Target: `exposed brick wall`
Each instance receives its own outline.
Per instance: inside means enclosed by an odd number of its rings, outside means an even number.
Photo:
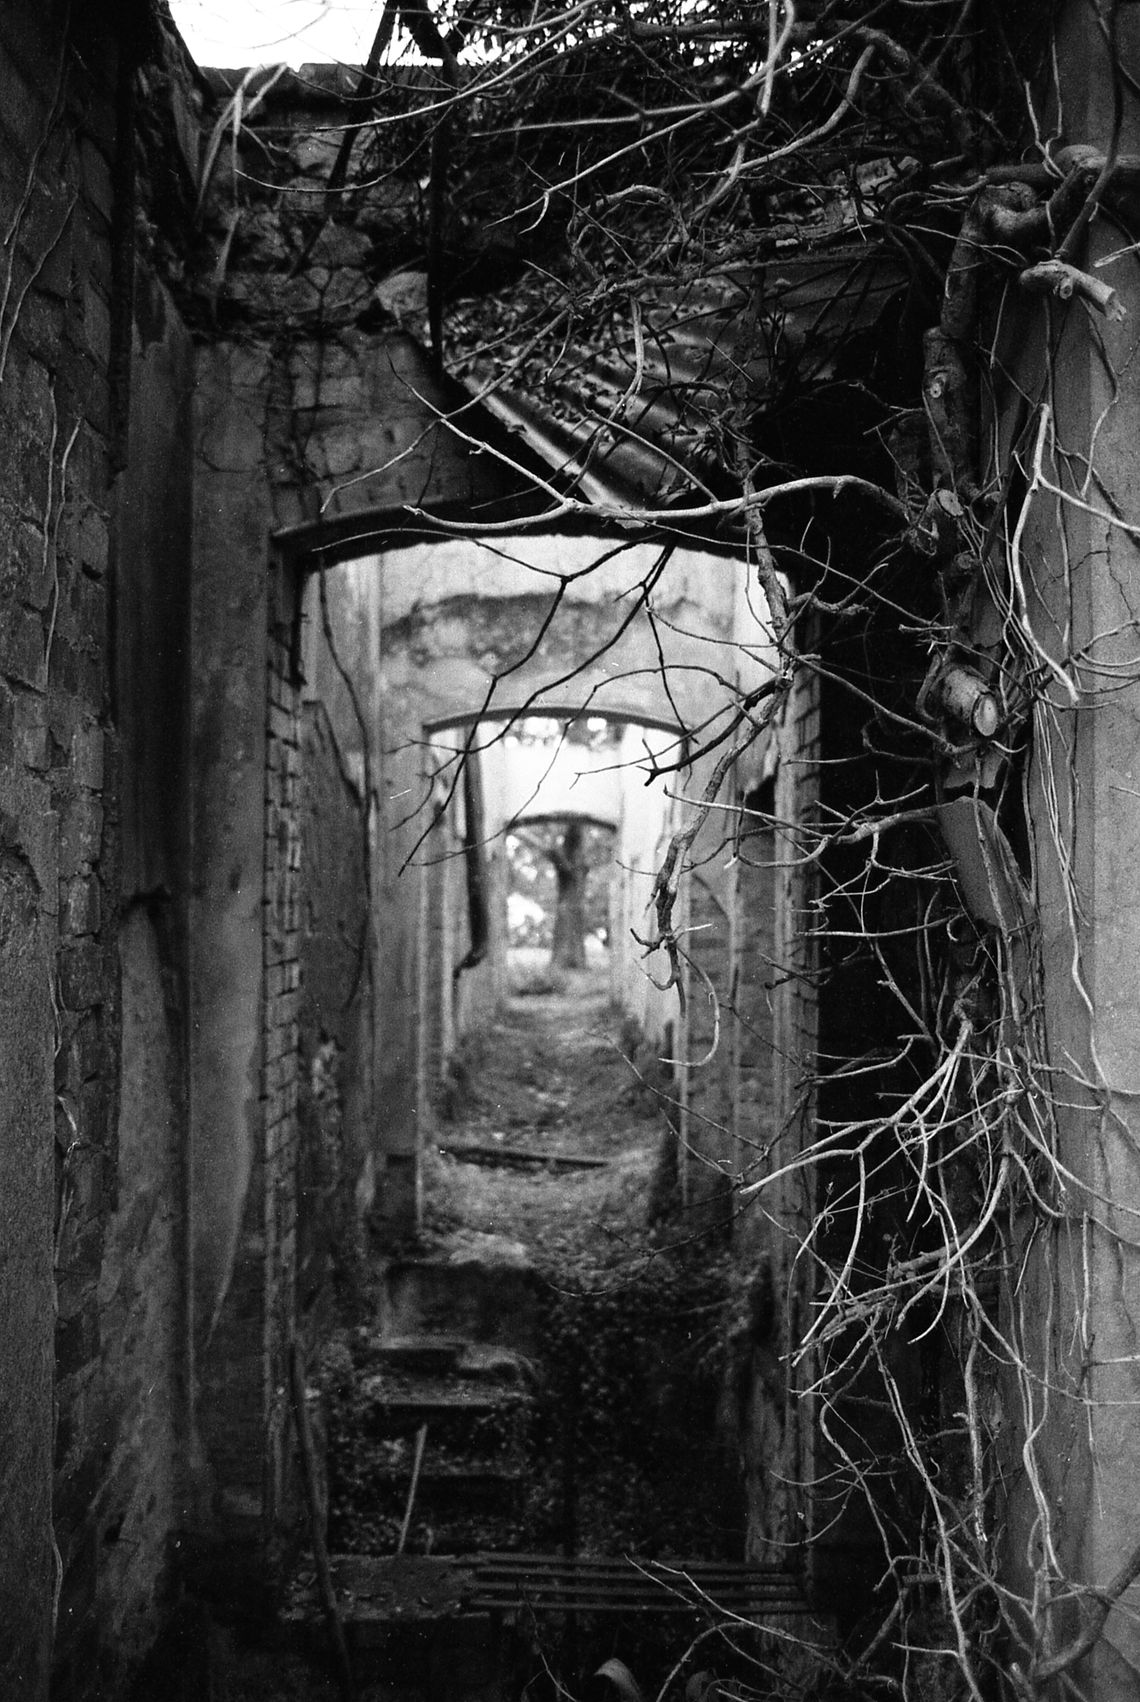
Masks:
[[[351,1282],[361,1236],[360,1209],[372,1191],[371,1165],[373,1094],[372,1043],[374,1000],[367,823],[362,794],[348,767],[325,703],[306,702],[303,712],[302,789],[302,909],[300,1041],[301,1095],[298,1212],[298,1304],[303,1313],[327,1300],[329,1279],[334,1272]]]
[[[300,1086],[301,913],[300,878],[302,844],[301,789],[302,734],[300,690],[293,613],[297,602],[294,574],[280,568],[271,578],[267,658],[266,806],[264,906],[265,917],[264,1068],[264,1153],[267,1437],[266,1517],[274,1520],[283,1506],[287,1459],[288,1407],[288,1350],[295,1330],[298,1113]]]
[[[229,1284],[202,1370],[200,1425],[208,1449],[213,1507],[234,1548],[235,1563],[265,1551],[287,1509],[290,1459],[288,1351],[295,1333],[300,1074],[300,1021],[302,930],[300,883],[302,840],[301,785],[302,749],[301,704],[293,635],[294,580],[286,569],[270,573],[265,678],[265,743],[262,934],[261,1085],[250,1170]]]
[[[8,1106],[0,1134],[0,1233],[10,1274],[0,1295],[0,1372],[12,1445],[4,1447],[5,1552],[0,1564],[0,1693],[16,1699],[42,1692],[54,1572],[45,1465],[53,1436],[48,1374],[53,1297],[44,1285],[54,1262],[56,1529],[62,1574],[55,1644],[61,1698],[91,1682],[99,1660],[95,1605],[102,1535],[98,1522],[116,1442],[114,1417],[98,1367],[104,1338],[99,1287],[109,1217],[118,1199],[117,744],[111,713],[108,639],[112,607],[109,568],[114,192],[119,60],[116,33],[47,5],[5,8],[0,19],[0,226],[12,234],[0,261],[0,862],[3,871],[2,978],[23,1006],[4,1010],[0,1063]],[[51,1192],[54,1121],[54,1261]]]

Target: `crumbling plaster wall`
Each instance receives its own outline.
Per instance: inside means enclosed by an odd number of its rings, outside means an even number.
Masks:
[[[1014,1587],[1032,1594],[1035,1567],[1044,1563],[1042,1512],[1049,1518],[1061,1566],[1094,1588],[1112,1577],[1137,1544],[1135,1503],[1140,1479],[1140,1359],[1140,1267],[1134,1221],[1140,1193],[1140,1124],[1135,1089],[1140,1076],[1140,988],[1136,952],[1140,913],[1140,693],[1135,663],[1140,552],[1134,535],[1105,516],[1134,512],[1140,395],[1133,377],[1140,335],[1140,293],[1133,255],[1123,247],[1112,218],[1092,223],[1085,266],[1114,286],[1127,313],[1120,321],[1096,319],[1080,307],[1019,303],[1005,347],[1015,392],[1052,411],[1042,450],[1043,475],[1078,501],[1032,504],[1021,542],[1022,572],[1037,644],[1064,666],[1075,656],[1083,701],[1075,708],[1056,682],[1045,690],[1050,706],[1036,717],[1030,785],[1036,909],[1041,931],[1044,1014],[1057,1085],[1052,1103],[1057,1157],[1071,1179],[1063,1217],[1029,1247],[1016,1294],[1007,1294],[1003,1327],[1010,1332],[1019,1313],[1027,1358],[1054,1374],[1034,1383],[1041,1482],[1036,1485],[1021,1472],[1020,1431],[1009,1422],[1003,1466],[1009,1493],[1004,1565]],[[1115,130],[1113,75],[1105,44],[1083,7],[1067,7],[1055,57],[1061,71],[1065,141],[1140,152],[1140,103],[1125,93],[1122,130]],[[1140,1667],[1139,1588],[1133,1584],[1113,1612],[1082,1678],[1090,1693],[1109,1702],[1135,1695]],[[1140,15],[1122,7],[1117,21],[1122,64],[1135,64],[1140,53]],[[1011,406],[1004,416],[996,450],[1004,460],[1023,416]],[[1007,1390],[1009,1418],[1022,1409],[1026,1384]],[[1087,481],[1084,457],[1091,452],[1096,473]],[[1075,1607],[1067,1634],[1079,1630]],[[1021,980],[1026,1000],[1038,992]]]
[[[99,1291],[104,1399],[102,1419],[115,1436],[104,1487],[93,1506],[101,1547],[94,1612],[101,1643],[127,1671],[151,1640],[167,1605],[171,1536],[181,1521],[180,1463],[187,1423],[185,1148],[188,1110],[186,1059],[186,889],[188,854],[187,699],[189,659],[191,347],[164,289],[140,268],[135,283],[126,467],[117,479],[112,534],[116,573],[113,715],[120,754],[119,1062],[117,1183],[108,1228]]]
[[[3,917],[0,923],[0,1242],[0,1381],[3,1385],[3,1554],[0,1558],[0,1689],[7,1698],[42,1698],[53,1663],[53,1694],[65,1701],[113,1685],[153,1635],[161,1616],[174,1506],[181,1297],[175,1249],[182,1225],[179,1153],[185,1102],[179,994],[186,831],[181,709],[188,565],[188,346],[176,314],[135,250],[136,160],[130,110],[136,60],[153,46],[144,7],[123,7],[112,24],[51,5],[7,8],[0,20],[0,220],[11,238],[4,251],[0,351],[0,859]]]

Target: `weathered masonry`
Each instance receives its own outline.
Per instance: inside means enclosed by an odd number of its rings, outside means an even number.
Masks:
[[[676,743],[680,779],[639,840],[625,918],[643,910],[655,855],[716,768],[718,744],[687,764],[688,739],[724,709],[709,680],[749,703],[774,663],[738,537],[709,528],[665,535],[549,516],[576,440],[532,398],[475,398],[427,352],[418,308],[393,287],[415,255],[416,171],[336,218],[325,207],[354,79],[329,67],[248,87],[193,67],[158,0],[124,0],[107,15],[47,0],[0,11],[0,1695],[22,1701],[91,1702],[124,1694],[179,1605],[268,1599],[299,1538],[292,1368],[308,1364],[366,1240],[414,1223],[425,1113],[444,1050],[496,982],[495,933],[470,894],[498,878],[476,827],[508,820],[494,757],[468,734],[506,714],[590,712]],[[751,1559],[806,1549],[817,1586],[861,1574],[867,1606],[882,1553],[869,1515],[827,1501],[839,1455],[867,1473],[890,1426],[873,1387],[853,1377],[824,1412],[812,1333],[822,1290],[866,1254],[859,1303],[900,1266],[903,1208],[864,1215],[859,1142],[806,1169],[797,1161],[819,1133],[887,1122],[917,1081],[904,995],[917,1007],[924,941],[948,887],[959,897],[950,945],[981,939],[1046,1050],[1016,1110],[1049,1125],[1056,1205],[1017,1263],[977,1303],[990,1338],[1017,1322],[1028,1395],[1007,1369],[983,1389],[1004,1495],[998,1538],[981,1533],[988,1575],[1029,1602],[1048,1585],[1067,1636],[1136,1542],[1136,1019],[1135,528],[1117,510],[1135,470],[1137,287],[1121,285],[1123,315],[1098,328],[1022,297],[994,331],[1004,384],[990,421],[993,459],[1016,462],[1026,507],[1005,541],[1033,573],[1016,610],[1038,691],[1031,730],[1011,753],[1030,801],[1009,837],[954,748],[928,786],[936,804],[867,865],[859,811],[888,796],[891,755],[851,713],[852,687],[898,723],[933,678],[917,628],[830,624],[806,604],[795,639],[806,666],[723,794],[746,812],[706,822],[678,906],[692,940],[687,1016],[644,990],[623,958],[621,997],[676,1054],[686,1203],[746,1276],[731,1391]],[[860,388],[898,276],[857,253],[778,261],[785,298],[777,334],[751,314],[760,279],[729,271],[676,333],[689,375],[720,395],[737,369],[762,393],[805,324],[857,349]],[[890,460],[869,423],[807,408],[756,427],[764,464],[859,472],[890,484]],[[1066,123],[1089,146],[1140,152],[1088,15],[1062,6]],[[815,555],[857,589],[885,548],[879,510],[805,503],[772,520],[773,540],[792,564],[810,521]],[[658,445],[602,455],[579,487],[614,505],[682,496],[687,468]],[[931,1328],[918,1351],[887,1331],[893,1383],[931,1431],[958,1418],[945,1376],[954,1344]],[[983,597],[931,617],[955,655],[999,672],[1007,630]],[[1132,1587],[1110,1614],[1093,1673],[1099,1697],[1127,1697],[1140,1663]],[[911,538],[893,586],[934,607],[938,540]],[[1073,473],[1072,442],[1094,438],[1108,496]],[[1013,912],[1032,878],[1043,925],[1034,955]],[[950,1006],[967,1026],[989,1021],[964,970]],[[717,1047],[701,976],[734,990]],[[1020,1471],[1031,1420],[1048,1449],[1045,1476]],[[1121,233],[1096,224],[1091,261],[1110,263]],[[869,965],[844,945],[862,930],[887,943]],[[1122,52],[1140,49],[1135,7],[1120,6]],[[1050,520],[1029,498],[1058,486],[1067,500]],[[762,1209],[737,1213],[740,1188],[760,1182]],[[455,789],[446,753],[476,751]],[[922,1523],[893,1483],[899,1528]],[[1065,1524],[1054,1553],[1042,1537],[1058,1505]],[[822,822],[857,823],[823,849]]]

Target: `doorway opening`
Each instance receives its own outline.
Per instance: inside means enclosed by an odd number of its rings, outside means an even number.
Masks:
[[[526,994],[557,998],[589,988],[612,1009],[615,1039],[623,1027],[664,1058],[681,1086],[676,1047],[676,996],[659,985],[647,960],[651,935],[650,906],[656,869],[680,814],[668,772],[684,742],[677,729],[600,715],[511,715],[432,727],[425,736],[433,788],[431,829],[421,849],[420,1126],[426,1132],[461,1091],[471,1035],[506,998]]]

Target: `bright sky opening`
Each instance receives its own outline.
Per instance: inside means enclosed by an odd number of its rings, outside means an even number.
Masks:
[[[228,68],[283,63],[296,67],[304,63],[362,63],[367,57],[379,20],[382,0],[259,0],[171,0],[171,15],[199,66]]]

